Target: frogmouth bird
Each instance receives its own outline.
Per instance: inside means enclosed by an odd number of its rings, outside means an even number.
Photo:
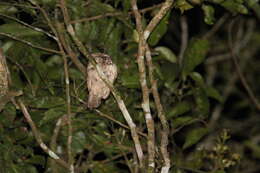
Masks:
[[[102,99],[106,99],[109,95],[110,93],[110,89],[107,85],[100,77],[98,73],[94,67],[90,62],[87,67],[87,86],[89,93],[88,97],[87,106],[89,109],[93,109],[99,107],[100,104]],[[112,62],[112,60],[110,56],[102,53],[93,53],[92,56],[100,67],[105,75],[109,81],[113,84],[115,80],[117,77],[117,69],[116,65]]]

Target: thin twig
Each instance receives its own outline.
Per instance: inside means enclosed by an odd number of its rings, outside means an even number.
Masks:
[[[68,159],[68,163],[70,166],[70,172],[73,173],[74,173],[73,159],[71,147],[72,139],[72,133],[71,116],[72,118],[71,111],[71,105],[70,88],[69,74],[67,58],[62,46],[60,42],[61,41],[57,41],[59,42],[57,42],[62,53],[62,57],[64,62],[64,71],[65,77],[66,95],[67,115],[68,126],[68,130],[67,147]],[[56,28],[57,28],[57,32],[59,35],[59,40],[63,32],[62,33],[62,28],[61,24],[57,23]]]
[[[58,43],[59,41],[63,44],[62,45],[69,55],[69,56],[74,64],[75,64],[80,71],[85,75],[85,70],[84,66],[78,59],[76,55],[72,50],[72,48],[68,45],[70,44],[66,44],[66,40],[63,35],[63,34],[58,34],[50,19],[47,14],[45,10],[42,8],[36,3],[31,2],[31,0],[29,0],[32,4],[36,6],[36,8],[40,10],[44,17],[47,22],[48,25],[51,29],[55,36],[56,39],[58,36],[59,35],[61,40],[56,40],[58,45],[60,43]],[[69,22],[68,20],[70,19],[67,19],[69,17],[66,17],[66,22],[68,23]]]
[[[154,65],[153,67],[151,52],[147,44],[146,51],[146,58],[148,66],[149,72],[149,77],[152,87],[152,91],[153,97],[155,101],[155,105],[158,112],[158,116],[161,122],[163,128],[161,132],[161,141],[160,148],[164,161],[164,165],[161,171],[163,173],[167,173],[169,170],[171,165],[170,160],[169,153],[167,147],[169,142],[168,141],[169,131],[169,127],[163,107],[161,103],[157,85],[157,81],[154,78],[153,72],[154,70]]]
[[[60,24],[59,23],[55,23],[57,24],[56,26],[58,30],[58,32],[56,29],[50,19],[45,10],[38,5],[38,4],[31,0],[29,0],[29,2],[36,6],[41,12],[46,20],[48,25],[54,34],[56,38],[60,38],[59,39],[56,39],[56,41],[59,47],[64,63],[65,82],[66,86],[66,94],[67,110],[68,128],[68,136],[67,145],[68,159],[69,169],[71,173],[74,173],[73,159],[71,147],[72,139],[72,135],[71,114],[71,102],[69,84],[70,86],[69,79],[69,75],[67,61],[67,57],[62,46],[61,40],[60,37],[61,37],[62,33],[62,28]]]
[[[32,6],[26,5],[24,5],[13,3],[0,2],[0,5],[2,5],[14,7],[14,6],[17,7],[22,7],[34,9],[38,9],[37,8]]]
[[[0,13],[0,16],[2,16],[11,20],[16,21],[16,22],[21,24],[33,30],[44,34],[53,39],[57,41],[57,38],[51,34],[47,32],[42,29],[28,24],[20,20],[19,20],[16,18]]]
[[[36,139],[37,142],[44,152],[46,153],[53,159],[62,166],[68,169],[69,169],[69,165],[63,160],[55,153],[47,147],[47,146],[43,141],[40,134],[37,129],[36,125],[35,124],[31,118],[31,117],[26,107],[22,101],[20,100],[18,100],[18,104],[20,107],[26,120],[30,126],[32,130],[33,134]]]
[[[250,40],[255,27],[255,22],[253,21],[249,21],[246,25],[248,29],[244,32],[242,32],[246,34],[245,35],[243,34],[242,33],[243,37],[241,40],[235,42],[235,44],[233,46],[233,50],[234,54],[238,54],[239,53],[241,49],[245,48]],[[204,63],[207,65],[215,65],[213,64],[221,62],[227,60],[228,60],[233,57],[230,56],[230,51],[226,51],[228,52],[217,55],[213,55],[207,58],[206,62]]]
[[[177,168],[188,171],[195,173],[207,173],[207,172],[194,169],[195,168],[190,168],[176,165],[173,165],[177,167],[175,168]]]
[[[59,132],[61,128],[62,122],[62,121],[64,118],[65,117],[61,117],[61,119],[60,117],[56,123],[53,133],[52,138],[51,136],[50,149],[55,152],[56,148],[56,144]],[[53,172],[53,173],[57,173],[56,166],[55,168],[55,163],[52,159],[51,162],[51,168]]]
[[[186,49],[188,42],[188,28],[187,17],[185,16],[181,16],[180,20],[181,28],[181,41],[180,52],[178,58],[179,56],[179,63],[181,63],[184,55],[184,53]]]
[[[203,37],[203,39],[209,39],[218,31],[228,18],[229,17],[229,13],[228,15],[227,13],[223,15],[214,25],[211,30],[206,33]]]
[[[15,64],[21,71],[23,74],[31,89],[32,95],[35,96],[36,96],[36,92],[35,88],[32,83],[30,79],[30,78],[21,64],[20,64],[16,61],[15,61],[11,58],[8,59],[8,60]]]
[[[260,110],[260,104],[254,94],[252,90],[247,82],[247,81],[244,75],[243,74],[238,62],[238,55],[236,54],[235,53],[233,49],[232,36],[232,29],[234,24],[234,20],[230,23],[229,27],[228,46],[229,44],[230,53],[235,66],[235,68],[238,74],[240,80],[242,84],[246,90],[248,94],[250,99],[257,109],[258,110]]]
[[[62,34],[62,27],[58,22],[57,25],[58,32],[55,28],[49,17],[44,9],[39,6],[38,4],[31,0],[28,0],[39,9],[43,15],[48,25],[56,37],[56,38],[60,38],[56,40],[57,43],[61,52],[64,62],[65,84],[66,82],[66,97],[67,107],[68,125],[68,134],[67,147],[68,155],[69,169],[71,173],[74,173],[73,158],[71,148],[72,139],[72,135],[71,114],[71,102],[69,84],[69,75],[67,61],[67,57],[65,53],[61,42]],[[67,15],[64,18],[65,22],[67,22],[69,20]]]
[[[58,45],[61,52],[60,54],[61,54],[64,61],[64,71],[65,75],[66,93],[67,110],[68,128],[68,138],[67,143],[68,159],[69,169],[71,173],[74,173],[73,159],[71,147],[72,139],[72,135],[71,114],[71,102],[69,84],[70,86],[69,79],[69,74],[68,70],[67,57],[61,44],[60,39],[55,39]],[[59,37],[61,34],[62,36],[61,27],[57,22],[57,27],[58,31],[57,31],[52,23],[45,10],[40,7],[37,3],[31,0],[29,0],[29,2],[36,6],[41,12],[46,20],[49,27],[50,27],[56,38],[60,38]]]
[[[38,46],[35,45],[35,44],[25,40],[23,40],[19,38],[17,38],[17,37],[10,34],[5,33],[1,32],[0,31],[0,35],[2,35],[9,38],[13,40],[15,40],[30,46],[31,47],[41,50],[48,52],[57,54],[61,54],[60,52],[52,49],[42,47]]]
[[[122,123],[119,121],[113,118],[112,116],[102,112],[100,110],[96,109],[95,110],[98,114],[100,116],[108,119],[119,125],[124,128],[130,130],[130,128],[128,126],[123,123]],[[86,102],[85,102],[77,96],[74,96],[78,101],[84,105],[86,105]],[[141,132],[142,131],[137,131],[138,134],[146,138],[147,138],[147,135]],[[82,110],[85,109],[84,107]],[[80,111],[79,109],[78,111]]]
[[[126,15],[124,14],[126,13],[120,12],[111,12],[107,13],[91,17],[80,19],[72,21],[70,21],[70,24],[72,24],[84,22],[91,21],[107,17],[120,16]],[[140,13],[147,13],[145,12],[150,11],[154,9],[158,8],[162,6],[162,4],[163,3],[159,4],[149,7],[139,10]],[[130,11],[126,14],[130,15],[134,14],[133,13],[133,11]]]
[[[147,40],[154,29],[158,24],[161,20],[171,8],[173,5],[174,0],[166,0],[163,4],[159,11],[153,18],[149,23],[145,30],[144,31],[144,39]]]
[[[81,63],[75,52],[74,52],[69,44],[70,43],[66,40],[64,35],[67,33],[62,33],[64,34],[60,34],[60,41],[62,45],[66,51],[68,55],[72,61],[84,76],[86,76],[86,70],[85,66]]]
[[[232,71],[231,77],[229,77],[228,83],[227,83],[222,95],[223,95],[222,99],[223,101],[221,105],[218,105],[213,109],[211,118],[209,122],[209,128],[213,130],[215,126],[216,126],[221,115],[222,109],[223,111],[223,105],[229,96],[233,89],[238,77],[237,73],[233,72]],[[236,41],[234,47],[233,45],[233,50],[235,54],[239,53],[241,49],[245,47],[247,45],[250,40],[251,36],[254,31],[254,23],[248,22],[250,23],[246,23],[246,26],[248,26],[248,28],[245,32],[245,34],[242,40]],[[246,57],[242,59],[241,60],[240,65],[240,69],[243,71],[249,58],[256,52],[257,48],[253,47],[245,49],[246,51],[242,54]],[[211,61],[206,61],[206,65],[211,65],[215,63],[220,62],[223,60],[231,58],[230,56],[230,52],[226,53],[221,56],[221,55],[215,56],[217,57],[212,56]],[[213,65],[212,67],[208,67],[210,68],[214,68]],[[213,77],[210,78],[214,78],[214,75]]]
[[[72,125],[71,121],[72,117],[71,112],[71,105],[70,88],[69,75],[68,68],[68,64],[67,59],[64,53],[63,57],[64,61],[64,71],[65,75],[66,91],[66,100],[67,108],[68,126],[68,133],[67,146],[68,158],[68,162],[70,166],[70,169],[71,173],[75,172],[74,171],[73,162],[73,158],[71,146],[72,142]]]
[[[123,127],[124,128],[131,130],[130,129],[127,125],[126,125],[115,119],[111,116],[102,112],[97,109],[94,110],[99,114],[99,115],[108,119]],[[137,133],[142,136],[146,138],[147,138],[147,135],[139,131]]]
[[[128,167],[130,171],[130,173],[133,173],[132,165],[130,161],[127,156],[126,152],[119,147],[119,149],[123,156]],[[115,135],[116,140],[119,145],[122,145],[122,140],[123,142],[124,135],[121,136],[123,136],[120,140],[118,135]]]
[[[32,0],[28,0],[29,2],[35,6],[36,6],[36,8],[40,10],[40,11],[43,15],[43,16],[45,19],[52,32],[53,32],[56,38],[58,38],[58,35],[55,28],[52,23],[48,15],[47,16],[47,12],[42,8],[34,1]]]

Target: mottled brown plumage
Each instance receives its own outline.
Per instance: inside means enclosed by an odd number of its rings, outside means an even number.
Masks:
[[[99,76],[93,65],[90,62],[87,67],[87,86],[89,93],[87,105],[87,107],[91,109],[96,108],[101,104],[101,99],[105,99],[109,96],[110,92],[110,90],[105,83]],[[112,61],[111,57],[105,54],[99,53],[94,53],[96,54],[92,54],[92,56],[103,71],[103,72],[112,84],[115,80],[117,76],[117,68],[115,64]]]

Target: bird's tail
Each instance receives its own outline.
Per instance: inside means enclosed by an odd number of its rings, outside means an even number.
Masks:
[[[97,96],[93,94],[92,95],[90,91],[90,93],[88,99],[87,107],[90,109],[93,109],[98,107],[101,103],[101,98],[100,98]]]

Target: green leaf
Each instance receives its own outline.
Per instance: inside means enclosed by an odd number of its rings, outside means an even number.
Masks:
[[[192,123],[193,121],[194,123],[194,117],[188,116],[184,116],[186,117],[179,117],[174,119],[173,122],[173,128],[178,128],[178,127],[187,125]]]
[[[206,90],[207,96],[208,96],[215,99],[220,102],[223,102],[223,98],[220,94],[218,90],[213,87],[208,87],[204,90]]]
[[[196,72],[193,72],[188,75],[195,81],[197,86],[204,88],[206,85],[203,78],[200,73]]]
[[[260,7],[259,0],[248,0],[244,2],[246,3],[246,5],[255,12],[255,13],[259,20],[260,16]]]
[[[27,163],[31,164],[35,164],[43,166],[46,164],[45,161],[45,157],[41,155],[35,155],[25,161]]]
[[[165,77],[163,73],[162,74],[162,69],[160,65],[161,64],[159,64],[155,62],[154,67],[154,71],[156,72],[156,76],[157,75],[159,79],[164,80],[165,80]]]
[[[23,156],[29,156],[31,155],[33,151],[32,148],[27,147],[20,145],[14,145],[12,149],[12,154],[14,157],[14,158],[18,159]]]
[[[74,80],[85,80],[84,76],[79,70],[74,68],[70,68],[69,70],[69,74],[70,78],[72,78]]]
[[[123,2],[122,0],[123,6],[123,8],[124,12],[128,12],[129,9],[130,11],[131,7],[131,1],[129,0],[124,0]]]
[[[64,99],[60,97],[50,96],[44,96],[46,97],[41,97],[33,98],[30,100],[28,100],[30,105],[33,107],[40,108],[52,108],[58,106],[65,105],[65,103]]]
[[[252,156],[255,158],[260,159],[260,148],[259,144],[257,144],[251,141],[248,140],[244,142],[244,145],[249,148],[252,152]]]
[[[46,79],[53,80],[60,80],[58,81],[62,80],[63,70],[64,69],[60,66],[51,66],[53,67],[48,67],[48,71],[46,77],[48,78]],[[56,68],[59,67],[61,68]]]
[[[90,24],[87,22],[85,23],[79,23],[75,24],[75,31],[77,36],[80,40],[80,41],[84,42],[90,38],[88,37],[89,35]]]
[[[10,173],[18,173],[22,172],[31,173],[36,173],[38,172],[36,168],[34,166],[27,164],[16,164],[14,165],[13,166],[13,170],[15,171]]]
[[[102,14],[109,12],[114,12],[115,10],[112,6],[106,3],[102,3],[97,1],[92,1],[94,2],[91,2],[89,7],[88,10],[89,8],[88,12],[93,16],[94,16]]]
[[[86,39],[93,40],[94,40],[98,39],[99,33],[100,35],[98,24],[97,22],[92,22],[85,24],[87,25],[86,29],[86,33],[88,33],[88,37],[86,37]]]
[[[162,63],[162,65],[160,67],[160,71],[162,75],[162,78],[165,82],[166,83],[170,84],[176,79],[178,75],[178,71],[179,69],[177,64],[176,63],[172,63],[166,62],[167,63]]]
[[[5,55],[11,47],[15,45],[13,44],[16,42],[12,41],[6,41],[4,44],[3,42],[2,49],[4,53]]]
[[[202,3],[204,0],[189,0],[190,3],[198,5]]]
[[[181,13],[183,13],[183,12],[192,8],[193,8],[193,6],[185,0],[177,0],[175,3],[175,8],[180,9]]]
[[[225,1],[226,0],[210,0],[214,3],[219,4]]]
[[[128,74],[128,75],[123,76],[122,81],[122,85],[128,88],[137,88],[141,87],[139,85],[139,77],[136,75],[132,75]]]
[[[172,63],[176,63],[177,62],[177,58],[175,54],[173,53],[171,49],[167,48],[168,47],[158,46],[160,47],[156,47],[155,50],[159,52],[162,57]]]
[[[28,135],[28,131],[22,128],[17,128],[13,131],[12,136],[12,137],[17,141],[25,139]]]
[[[35,31],[24,26],[16,23],[10,23],[6,24],[0,25],[0,32],[8,33],[15,36],[40,36],[44,35],[40,32]]]
[[[226,171],[222,170],[218,170],[213,173],[226,173]]]
[[[168,21],[170,16],[170,12],[168,12],[157,25],[153,31],[152,32],[148,40],[149,45],[154,46],[157,44],[167,31],[168,27]]]
[[[253,6],[258,4],[259,0],[247,0],[246,3],[247,3],[249,7],[253,7]]]
[[[97,161],[95,163],[95,168],[94,166],[92,170],[91,171],[91,172],[96,173],[101,173],[116,172],[122,172],[122,170],[118,170],[118,169],[113,163],[111,164],[112,163],[106,164],[101,163],[103,162]]]
[[[101,42],[105,43],[108,39],[109,35],[113,32],[111,31],[114,31],[116,23],[116,20],[114,19],[111,19],[107,20],[101,22],[100,20],[99,27],[100,29],[102,24],[103,26],[105,23],[106,28],[105,26],[104,28],[100,30],[99,37],[99,42]]]
[[[172,93],[178,94],[178,88],[180,83],[178,81],[169,83],[166,81],[164,85],[167,89],[170,89],[168,90]]]
[[[186,136],[185,142],[182,148],[185,149],[192,146],[193,145],[197,143],[198,143],[198,141],[208,133],[208,129],[206,128],[202,128],[202,127],[200,128],[196,128],[188,132],[188,134]]]
[[[12,6],[8,6],[2,5],[4,6],[0,6],[0,13],[2,13],[6,15],[16,14],[14,13],[18,12],[18,9],[14,6],[10,7]]]
[[[107,39],[105,41],[105,47],[107,50],[108,54],[112,57],[118,57],[120,46],[121,39],[122,33],[122,27],[121,23],[117,23],[115,24],[117,25],[113,26],[113,30],[109,33]]]
[[[5,127],[11,127],[13,124],[14,119],[15,121],[16,115],[16,111],[15,107],[10,104],[9,104],[5,105],[5,106],[3,110],[0,114],[0,124],[4,126]]]
[[[40,58],[39,56],[37,57],[35,57],[34,62],[34,66],[37,71],[41,76],[42,77],[44,77],[46,73],[48,70],[45,64]]]
[[[203,4],[202,7],[202,9],[204,13],[204,22],[209,25],[213,25],[215,21],[215,17],[214,16],[215,12],[214,8],[210,5],[207,5]]]
[[[194,99],[195,99],[196,107],[196,111],[200,117],[203,117],[208,116],[209,112],[209,102],[206,92],[203,88],[196,88],[193,93]]]
[[[191,107],[191,103],[190,103],[186,101],[181,101],[183,102],[179,102],[167,115],[167,117],[172,118],[170,117],[175,117],[183,114],[189,111],[190,111]]]
[[[123,69],[121,72],[120,79],[121,77],[121,82],[124,87],[131,88],[138,88],[140,87],[139,78],[139,73],[137,67],[130,63],[128,68],[127,69]]]
[[[193,37],[189,43],[187,48],[185,51],[183,62],[183,69],[182,74],[183,72],[183,77],[185,77],[191,72],[195,69],[195,67],[202,63],[203,61],[204,60],[209,48],[209,44],[208,40],[198,39],[194,39]]]
[[[240,3],[240,4],[244,3],[245,0],[235,0],[235,2]]]
[[[45,5],[51,6],[55,6],[55,0],[40,0],[42,1],[39,1]]]
[[[248,10],[244,5],[239,3],[234,0],[230,0],[226,1],[223,1],[225,2],[221,3],[222,6],[233,13],[235,13],[248,14]]]
[[[48,67],[54,67],[52,66],[57,67],[57,65],[61,65],[59,66],[63,65],[63,62],[62,57],[57,55],[54,55],[50,57],[46,60],[45,65]]]
[[[57,108],[53,108],[48,110],[44,113],[44,117],[43,118],[40,122],[40,126],[42,126],[42,125],[57,119],[63,115],[65,114],[65,108],[63,107],[59,107]]]

